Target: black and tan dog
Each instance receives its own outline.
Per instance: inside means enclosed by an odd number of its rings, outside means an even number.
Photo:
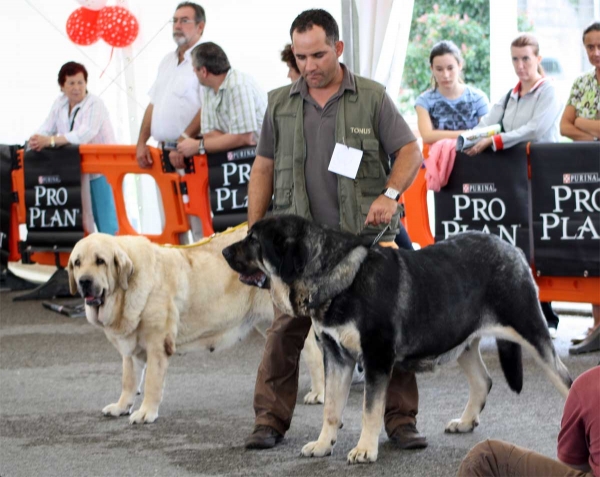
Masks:
[[[224,249],[223,254],[232,268],[244,275],[247,282],[262,282],[268,275],[272,298],[279,308],[294,316],[310,316],[324,348],[326,384],[323,428],[317,441],[309,443],[301,450],[304,456],[324,456],[332,453],[349,390],[354,362],[361,362],[366,372],[362,431],[358,445],[347,455],[350,463],[376,461],[387,387],[393,366],[416,372],[427,371],[456,358],[467,375],[470,389],[469,400],[461,417],[447,423],[446,432],[470,432],[476,427],[492,382],[478,350],[482,335],[496,336],[502,369],[510,387],[518,393],[522,387],[521,346],[531,352],[560,393],[566,398],[571,382],[567,369],[556,354],[539,305],[536,286],[529,267],[521,251],[494,236],[481,233],[465,233],[415,252],[379,247],[370,248],[360,237],[327,229],[295,216],[286,216],[258,221],[245,239]]]

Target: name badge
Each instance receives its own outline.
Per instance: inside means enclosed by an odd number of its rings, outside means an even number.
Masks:
[[[363,151],[358,149],[352,148],[342,144],[336,143],[329,165],[328,170],[337,174],[345,176],[355,180],[362,159]]]

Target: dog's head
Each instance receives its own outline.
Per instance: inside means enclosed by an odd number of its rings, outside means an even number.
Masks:
[[[299,277],[306,263],[308,250],[303,244],[302,238],[305,233],[302,219],[285,221],[285,223],[278,219],[272,218],[259,221],[249,231],[245,239],[231,245],[223,250],[223,254],[231,268],[239,273],[241,281],[247,284],[264,288],[268,285],[270,276],[275,275],[288,283]]]
[[[326,301],[331,299],[350,285],[367,253],[361,239],[352,235],[324,228],[297,216],[288,215],[264,219],[253,225],[245,239],[224,249],[223,254],[231,268],[240,273],[242,282],[259,286],[266,279],[277,279],[293,289],[297,301],[301,294],[306,301],[305,305],[311,308],[317,308]]]
[[[109,235],[97,233],[89,235],[76,244],[69,258],[68,269],[70,292],[74,294],[78,293],[84,298],[87,305],[93,307],[99,307],[103,305],[106,298],[119,288],[127,291],[129,279],[133,271],[133,263],[125,252],[119,245],[117,239]]]

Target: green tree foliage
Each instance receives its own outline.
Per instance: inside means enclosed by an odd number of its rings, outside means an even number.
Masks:
[[[490,69],[489,48],[489,0],[461,0],[445,1],[440,4],[433,0],[420,0],[415,3],[411,31],[404,70],[401,95],[399,99],[401,110],[406,111],[412,110],[416,96],[429,88],[431,75],[429,61],[429,54],[434,44],[442,40],[451,40],[460,48],[465,62],[463,70],[465,82],[481,89],[489,96],[490,85],[489,74]]]

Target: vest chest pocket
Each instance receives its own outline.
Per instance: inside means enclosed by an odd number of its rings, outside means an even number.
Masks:
[[[363,157],[357,174],[357,178],[380,178],[384,172],[379,158],[379,141],[376,139],[366,139],[361,140],[362,145],[361,149],[363,150]]]
[[[292,155],[286,155],[275,161],[274,176],[274,194],[273,205],[275,210],[280,209],[285,209],[290,207],[292,203],[293,185],[293,178]]]

